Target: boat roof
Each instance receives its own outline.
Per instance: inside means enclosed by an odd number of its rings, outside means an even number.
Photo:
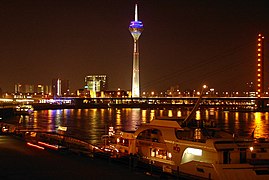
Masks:
[[[150,126],[167,127],[165,128],[174,128],[183,130],[183,129],[176,120],[159,119],[158,119],[156,119],[152,120],[150,123],[146,123],[145,125]]]

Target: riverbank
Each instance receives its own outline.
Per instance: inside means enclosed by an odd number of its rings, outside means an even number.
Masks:
[[[1,161],[0,166],[0,179],[52,179],[50,180],[57,179],[128,179],[154,179],[154,177],[143,174],[145,173],[131,171],[127,168],[121,165],[113,163],[109,163],[105,160],[94,158],[88,158],[81,156],[76,155],[70,152],[64,152],[48,151],[35,148],[26,145],[24,141],[13,136],[0,135],[0,157]]]
[[[77,178],[82,179],[134,179],[140,178],[147,179],[157,179],[164,177],[167,179],[171,179],[176,178],[162,173],[159,169],[155,169],[147,164],[141,164],[134,159],[127,156],[120,158],[113,158],[109,152],[105,153],[94,146],[88,143],[78,139],[70,137],[66,137],[60,134],[48,132],[41,132],[19,129],[14,124],[1,123],[0,140],[0,156],[1,162],[6,162],[0,164],[0,179],[57,179],[61,178],[68,179],[73,179]]]

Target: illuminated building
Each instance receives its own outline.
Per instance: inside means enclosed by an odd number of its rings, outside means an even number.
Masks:
[[[15,93],[34,93],[35,91],[35,86],[30,84],[23,84],[17,83],[19,84],[15,84]]]
[[[61,91],[61,80],[59,79],[53,79],[52,82],[52,86],[53,96],[58,96],[58,97],[62,96]]]
[[[25,93],[34,93],[35,91],[35,86],[31,84],[29,85],[30,84],[26,84],[25,87]]]
[[[90,92],[90,97],[96,98],[94,97],[96,97],[96,93],[99,92],[107,90],[107,76],[105,75],[90,75],[85,77],[85,90],[89,92]]]
[[[44,92],[44,86],[40,84],[39,85],[38,83],[36,92],[39,94],[43,94]]]
[[[51,85],[44,85],[40,84],[36,85],[32,84],[23,84],[17,83],[19,84],[15,84],[15,89],[14,93],[17,95],[19,94],[23,95],[27,94],[28,95],[50,95],[52,93],[52,89]]]
[[[70,91],[69,82],[68,80],[62,80],[58,78],[59,79],[53,79],[52,82],[52,92],[54,97],[57,97],[66,96],[70,95]]]
[[[45,85],[44,88],[44,94],[49,95],[53,94],[52,93],[52,86],[50,85]]]
[[[138,44],[138,40],[143,30],[143,26],[142,21],[140,21],[138,20],[138,16],[137,3],[135,6],[135,20],[131,22],[129,26],[129,30],[134,40],[134,44],[133,59],[133,65],[132,84],[132,97],[140,97],[140,91],[139,72],[139,55]]]
[[[47,95],[51,94],[52,91],[51,88],[52,90],[51,86],[46,85],[38,84],[36,88],[36,91],[34,91],[38,94]]]
[[[258,34],[257,45],[257,93],[258,97],[259,97],[263,96],[264,90],[264,36],[261,35],[263,34]]]
[[[22,93],[23,92],[23,88],[22,84],[15,84],[15,93]]]

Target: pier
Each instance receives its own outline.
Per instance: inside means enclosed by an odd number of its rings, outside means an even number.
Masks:
[[[146,179],[154,179],[162,177],[169,179],[172,179],[176,177],[162,173],[161,170],[139,162],[137,158],[127,156],[120,158],[113,158],[112,153],[108,151],[106,152],[99,147],[73,137],[69,137],[53,132],[42,132],[28,129],[20,129],[15,125],[5,123],[1,123],[0,140],[1,161],[6,163],[1,163],[0,169],[5,169],[0,175],[0,179],[38,179],[59,179],[65,176],[65,179],[74,179],[78,177],[84,179],[92,178],[94,179],[102,177],[102,179],[123,179],[121,178],[135,179],[139,178]]]

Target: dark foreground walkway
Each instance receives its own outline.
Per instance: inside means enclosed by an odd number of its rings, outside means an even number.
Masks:
[[[156,179],[156,177],[150,176],[142,172],[136,172],[132,171],[127,167],[116,164],[110,163],[108,161],[100,159],[94,159],[87,157],[81,157],[81,156],[66,152],[58,152],[38,149],[26,145],[26,142],[11,136],[0,135],[0,180],[21,179],[19,180],[25,179],[29,180],[34,179],[40,180],[41,179],[51,180],[55,179],[60,180],[66,180],[73,179],[71,180],[92,179],[102,179],[118,180],[122,179],[126,180],[139,179]]]

